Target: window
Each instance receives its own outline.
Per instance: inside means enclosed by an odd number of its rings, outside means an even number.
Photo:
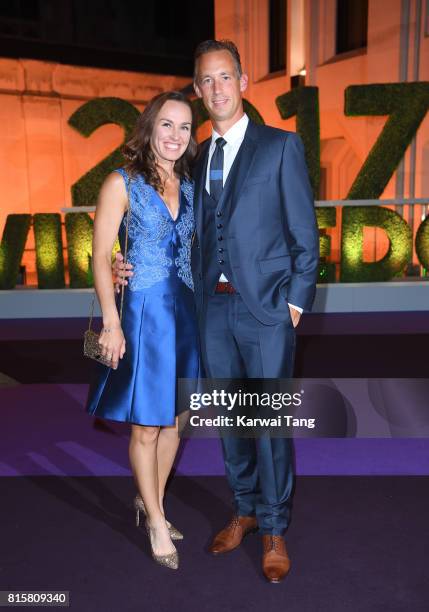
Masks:
[[[287,4],[286,0],[269,0],[269,72],[272,73],[286,70],[286,46]]]
[[[337,0],[336,48],[336,53],[339,54],[367,46],[368,3],[368,0]]]

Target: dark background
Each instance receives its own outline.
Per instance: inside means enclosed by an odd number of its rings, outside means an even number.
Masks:
[[[32,58],[68,64],[177,75],[193,76],[193,53],[198,41],[214,37],[214,0],[0,0],[0,56],[16,58]]]

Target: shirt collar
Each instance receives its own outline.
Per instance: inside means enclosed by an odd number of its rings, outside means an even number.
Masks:
[[[227,143],[228,144],[233,144],[239,140],[243,140],[249,121],[249,116],[245,113],[223,136]],[[215,142],[221,135],[213,129],[212,133],[212,137],[211,144],[213,145]]]

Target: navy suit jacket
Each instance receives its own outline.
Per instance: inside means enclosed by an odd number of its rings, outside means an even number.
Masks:
[[[296,133],[256,124],[250,120],[240,149],[228,176],[219,205],[223,211],[224,237],[229,256],[232,278],[227,278],[241,295],[244,302],[252,314],[263,324],[270,325],[290,320],[288,302],[307,310],[311,309],[314,298],[318,271],[319,251],[319,234],[316,221],[313,196],[309,180],[302,141]],[[197,308],[201,308],[203,300],[202,266],[203,222],[203,198],[210,140],[203,142],[194,171],[195,186],[194,205],[196,233],[192,248],[192,268]]]

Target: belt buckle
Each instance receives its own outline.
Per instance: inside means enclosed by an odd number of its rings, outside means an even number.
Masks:
[[[216,286],[216,292],[219,293],[223,293],[232,294],[236,293],[236,291],[232,284],[228,281],[218,281],[218,282]]]

